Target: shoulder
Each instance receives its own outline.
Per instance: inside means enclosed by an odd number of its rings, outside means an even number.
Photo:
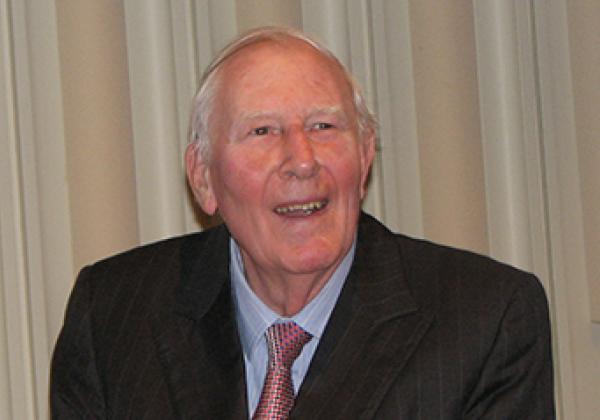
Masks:
[[[435,346],[438,339],[443,338],[447,351],[459,349],[477,348],[479,360],[475,365],[481,364],[487,354],[493,354],[496,344],[512,348],[516,352],[527,353],[527,349],[535,349],[534,354],[540,357],[540,363],[550,360],[550,327],[548,302],[542,285],[535,275],[483,255],[393,233],[371,217],[361,219],[362,246],[368,248],[370,258],[363,258],[371,277],[384,273],[389,281],[393,279],[407,289],[422,319],[432,320],[424,342]],[[382,269],[378,268],[382,264],[387,265]]]
[[[214,265],[218,259],[226,265],[229,235],[224,225],[200,232],[171,238],[138,247],[101,260],[83,268],[78,277],[73,293],[77,293],[79,289],[83,290],[89,299],[104,305],[110,300],[125,301],[129,299],[144,300],[155,300],[156,296],[162,296],[163,300],[172,295],[181,287],[181,282],[188,278],[185,274],[198,265]]]
[[[373,254],[373,259],[391,259],[399,264],[416,298],[423,301],[430,301],[433,295],[437,295],[438,299],[457,297],[485,302],[494,302],[498,305],[505,304],[517,294],[526,296],[532,299],[532,303],[545,304],[545,294],[539,280],[532,274],[480,254],[394,233],[372,217],[363,213],[359,234],[363,234],[363,242],[376,251]]]
[[[203,231],[169,238],[133,248],[98,261],[88,267],[94,270],[144,270],[148,265],[161,264],[169,264],[171,260],[176,260],[193,250],[200,251],[204,246],[209,246],[219,239],[223,239],[227,234],[224,226],[219,226]],[[145,263],[140,266],[140,262]]]

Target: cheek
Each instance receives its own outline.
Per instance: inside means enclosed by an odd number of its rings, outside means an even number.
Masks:
[[[235,156],[231,157],[221,158],[218,173],[214,175],[215,193],[217,198],[217,202],[223,211],[227,210],[226,207],[231,204],[249,203],[258,200],[261,195],[264,182],[263,179],[264,175],[260,165],[253,161],[245,158]]]
[[[329,161],[329,170],[333,175],[339,188],[342,193],[352,196],[360,193],[360,188],[362,176],[361,167],[361,163],[358,154],[351,150],[346,149],[342,150],[338,150],[334,153]]]

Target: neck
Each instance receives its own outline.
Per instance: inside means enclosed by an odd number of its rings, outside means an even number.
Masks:
[[[327,282],[331,277],[337,266],[321,272],[308,274],[271,273],[265,270],[260,269],[242,252],[246,278],[250,287],[257,296],[271,309],[275,312],[284,317],[289,317],[293,316],[299,312],[313,299],[317,296]]]

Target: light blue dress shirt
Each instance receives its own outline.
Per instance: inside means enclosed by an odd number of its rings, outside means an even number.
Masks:
[[[329,318],[341,291],[351,266],[354,257],[356,242],[355,240],[351,248],[329,280],[314,299],[307,304],[300,312],[290,318],[282,317],[273,311],[258,298],[248,285],[245,277],[242,258],[238,246],[232,238],[230,242],[230,270],[232,282],[232,289],[245,364],[249,416],[250,419],[258,404],[267,371],[268,352],[265,334],[268,327],[276,322],[283,322],[292,320],[312,335],[312,339],[305,345],[301,353],[292,366],[292,379],[295,393],[297,393],[303,380]]]

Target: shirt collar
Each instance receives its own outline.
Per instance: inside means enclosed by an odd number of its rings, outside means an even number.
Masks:
[[[233,238],[230,238],[230,270],[232,282],[233,295],[242,346],[245,354],[251,354],[268,327],[276,322],[292,320],[312,335],[315,339],[319,340],[322,334],[349,272],[354,256],[356,244],[355,239],[350,249],[331,277],[314,299],[307,304],[300,312],[290,318],[284,318],[273,311],[259,299],[249,286],[245,277],[242,258],[239,247]]]

